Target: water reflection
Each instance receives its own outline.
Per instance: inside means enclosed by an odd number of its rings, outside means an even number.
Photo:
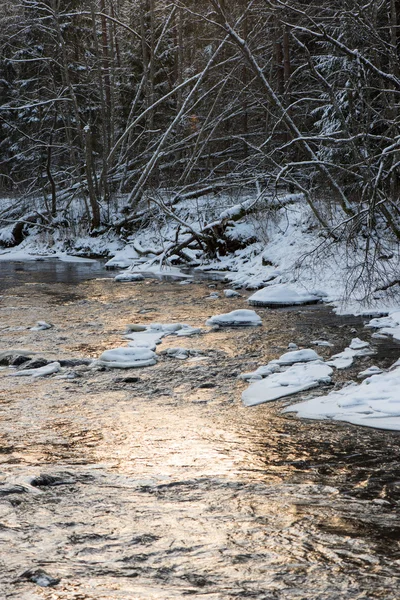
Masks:
[[[291,340],[306,345],[323,328],[336,347],[346,344],[355,325],[323,319],[323,308],[318,311],[261,311],[265,326],[256,330],[215,332],[178,342],[186,347],[203,349],[206,360],[197,364],[162,358],[155,367],[136,371],[128,381],[125,373],[81,370],[75,380],[22,381],[0,374],[0,459],[2,466],[0,493],[0,555],[5,567],[0,575],[6,599],[111,600],[186,598],[279,600],[396,599],[400,559],[398,504],[400,500],[399,435],[338,424],[300,421],[278,415],[273,404],[246,409],[238,402],[243,384],[236,375],[283,352]],[[126,286],[105,280],[28,287],[17,282],[3,298],[2,318],[8,326],[32,323],[39,305],[55,328],[46,332],[10,331],[4,333],[8,345],[35,345],[42,353],[98,355],[102,349],[121,343],[121,334],[127,322],[184,321],[200,326],[212,312],[224,312],[243,305],[222,298],[207,304],[205,286],[184,286],[158,281]],[[40,568],[62,581],[51,591],[17,577],[25,569]],[[176,340],[167,339],[162,346],[176,345]],[[23,301],[26,312],[18,309]]]

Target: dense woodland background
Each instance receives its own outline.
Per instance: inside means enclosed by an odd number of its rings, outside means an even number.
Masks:
[[[40,223],[47,227],[68,226],[68,210],[76,202],[83,204],[82,222],[92,234],[111,227],[121,232],[133,230],[138,217],[153,203],[173,217],[175,200],[212,192],[254,191],[255,198],[266,203],[286,192],[302,194],[328,238],[363,236],[376,253],[383,252],[381,240],[400,241],[399,171],[400,157],[400,76],[399,47],[400,1],[392,0],[269,1],[265,0],[0,0],[0,194],[17,200],[0,213],[3,222],[21,219],[22,224]],[[18,198],[42,198],[42,210],[18,212]],[[247,204],[242,211],[253,210],[253,204]],[[20,236],[15,229],[14,244]]]

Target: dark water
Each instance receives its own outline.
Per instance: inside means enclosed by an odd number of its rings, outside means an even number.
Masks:
[[[114,277],[115,273],[105,270],[103,261],[77,262],[66,262],[55,259],[46,259],[37,261],[8,261],[0,260],[0,293],[9,288],[18,285],[24,285],[28,283],[44,283],[48,284],[57,283],[63,283],[76,285],[84,281],[102,277]]]
[[[302,421],[279,414],[280,401],[246,410],[239,401],[244,384],[236,376],[282,353],[291,340],[305,346],[322,334],[334,343],[333,351],[341,350],[352,337],[369,335],[360,319],[335,317],[325,305],[310,310],[278,311],[259,309],[264,327],[239,331],[221,330],[196,338],[180,340],[179,345],[204,351],[205,361],[175,361],[162,356],[155,367],[126,372],[81,370],[75,380],[11,378],[0,370],[0,599],[13,600],[163,600],[191,598],[213,600],[398,600],[400,571],[400,438],[399,434],[328,422]],[[67,282],[53,283],[51,277],[39,286],[32,268],[5,289],[0,313],[3,324],[12,328],[1,336],[4,345],[30,347],[57,356],[72,352],[96,357],[103,348],[120,345],[124,324],[141,320],[167,322],[178,320],[201,326],[209,315],[243,307],[243,299],[207,301],[208,285],[187,285],[155,280],[135,285],[117,285],[105,279],[80,282],[65,264]],[[13,331],[12,325],[26,326],[44,314],[56,327],[43,332]],[[31,579],[38,568],[61,580],[53,589],[42,588]],[[167,338],[160,348],[179,344]]]

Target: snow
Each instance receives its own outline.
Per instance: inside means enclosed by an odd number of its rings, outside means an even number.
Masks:
[[[254,311],[250,310],[243,309],[241,310],[236,310],[229,313],[222,314],[213,316],[205,322],[208,325],[231,326],[258,326],[262,324],[261,318]]]
[[[305,362],[314,361],[322,358],[313,350],[309,349],[304,349],[302,350],[297,350],[288,352],[284,354],[274,361],[271,361],[281,365],[291,365],[295,363],[301,362]]]
[[[252,406],[286,397],[318,386],[318,385],[330,383],[331,379],[332,368],[321,361],[315,361],[307,363],[299,363],[292,366],[283,372],[271,374],[264,379],[252,383],[242,394],[242,401],[245,406]]]
[[[400,397],[399,393],[400,383],[400,366],[388,372],[374,375],[364,380],[360,385],[353,383],[339,390],[323,396],[314,398],[286,408],[283,412],[296,412],[299,417],[313,419],[331,419],[379,429],[400,430]]]
[[[28,369],[17,371],[13,373],[10,373],[10,376],[19,377],[26,376],[30,376],[34,378],[46,377],[60,371],[61,367],[59,362],[54,362],[46,365],[42,367],[34,369]]]
[[[272,285],[259,290],[254,294],[248,298],[249,305],[268,306],[266,307],[282,306],[299,305],[319,302],[322,296],[300,291],[289,285],[281,284],[279,285]]]
[[[335,367],[336,369],[341,370],[349,368],[353,363],[356,357],[370,356],[374,354],[374,352],[370,347],[369,343],[363,341],[358,338],[354,338],[351,343],[349,347],[345,348],[345,350],[331,357],[327,364]]]
[[[117,275],[114,279],[114,281],[119,282],[137,282],[144,281],[145,277],[142,275],[143,274],[126,272],[127,273],[121,273]]]
[[[155,353],[147,348],[119,347],[103,352],[98,361],[97,361],[99,365],[115,368],[134,368],[150,366],[156,364],[157,360],[157,357]]]

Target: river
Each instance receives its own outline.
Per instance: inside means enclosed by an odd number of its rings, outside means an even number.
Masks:
[[[179,361],[163,356],[154,367],[125,371],[100,371],[78,365],[75,379],[32,379],[8,377],[9,368],[0,369],[0,598],[16,600],[167,600],[188,598],[277,600],[398,599],[400,568],[400,478],[398,434],[323,421],[302,421],[278,412],[284,401],[248,408],[241,406],[240,393],[246,386],[236,376],[284,353],[290,341],[305,347],[315,338],[325,336],[335,344],[333,350],[321,348],[324,355],[343,349],[354,335],[370,339],[360,318],[337,318],[326,306],[291,310],[256,309],[264,321],[261,328],[221,330],[177,342],[167,337],[159,349],[180,345],[202,351],[201,360]],[[101,267],[57,266],[57,277],[41,265],[1,263],[0,349],[34,352],[45,359],[95,358],[105,349],[124,344],[121,335],[128,323],[185,322],[201,327],[210,315],[244,307],[243,299],[208,299],[209,292],[223,289],[223,283],[203,282],[187,285],[165,280],[149,280],[136,284],[116,284]],[[398,355],[398,345],[381,347],[373,363],[388,367]],[[53,587],[43,587],[33,580],[39,569],[61,581]],[[45,331],[29,330],[39,320],[50,321],[55,327]],[[360,363],[340,377],[351,378],[359,371]]]

